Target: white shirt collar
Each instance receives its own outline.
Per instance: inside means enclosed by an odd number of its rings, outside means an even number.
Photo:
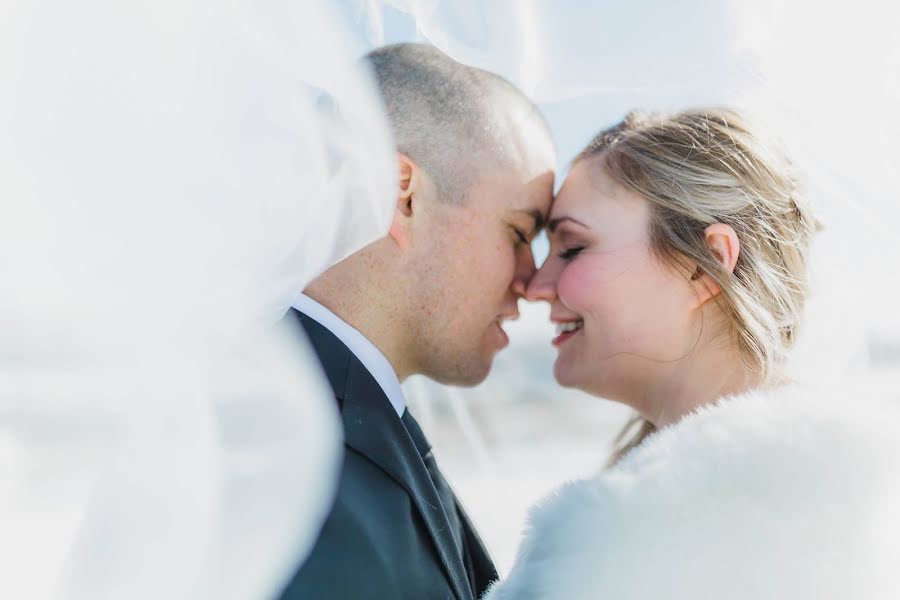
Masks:
[[[370,373],[384,392],[400,418],[406,407],[406,403],[399,380],[392,366],[380,350],[360,332],[317,301],[302,293],[291,307],[296,309],[326,328],[344,343]]]

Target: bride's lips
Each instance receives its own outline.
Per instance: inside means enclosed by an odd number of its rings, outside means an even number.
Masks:
[[[572,337],[576,335],[581,330],[575,330],[577,331],[567,332],[563,333],[556,337],[552,341],[552,345],[558,347],[568,340]]]

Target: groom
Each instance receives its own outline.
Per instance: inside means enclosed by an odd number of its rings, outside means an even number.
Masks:
[[[535,105],[500,76],[459,64],[427,45],[403,44],[380,48],[367,55],[383,99],[396,144],[399,181],[390,233],[334,266],[311,283],[286,317],[307,333],[334,390],[345,428],[345,456],[336,500],[313,551],[283,591],[282,600],[437,599],[476,599],[497,575],[488,554],[436,464],[427,440],[406,407],[401,382],[416,373],[446,384],[473,386],[487,377],[494,355],[507,344],[502,321],[518,317],[517,303],[535,269],[530,243],[541,227],[551,204],[555,158],[551,136]]]

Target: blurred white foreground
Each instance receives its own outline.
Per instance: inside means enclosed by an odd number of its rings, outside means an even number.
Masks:
[[[310,548],[330,505],[340,461],[340,431],[332,394],[306,341],[288,332],[261,333],[278,320],[300,290],[317,273],[386,232],[394,183],[389,135],[371,82],[355,63],[359,51],[322,4],[307,2],[82,2],[6,1],[0,9],[0,278],[0,595],[5,599],[264,598],[277,593]]]

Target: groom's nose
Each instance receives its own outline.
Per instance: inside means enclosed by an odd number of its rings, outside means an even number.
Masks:
[[[525,297],[526,291],[529,283],[536,271],[536,267],[534,257],[530,248],[526,248],[517,259],[515,274],[511,286],[511,291],[518,297]]]

